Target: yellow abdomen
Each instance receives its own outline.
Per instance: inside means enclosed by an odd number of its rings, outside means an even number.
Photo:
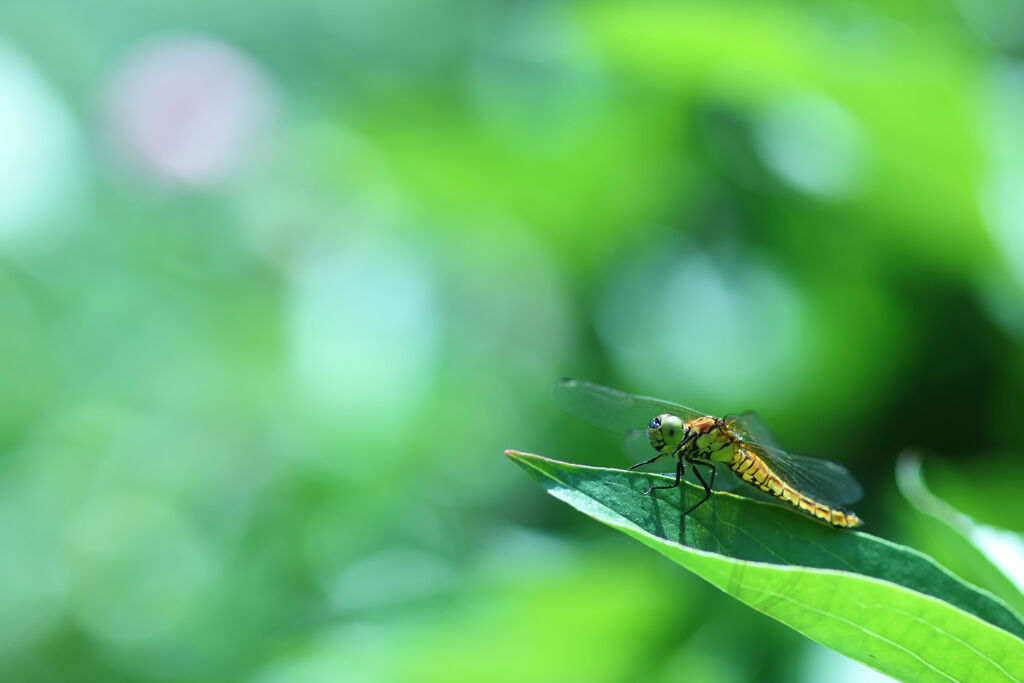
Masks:
[[[818,519],[837,527],[848,528],[860,526],[862,522],[856,514],[816,501],[810,497],[801,493],[777,476],[762,459],[742,446],[737,444],[729,467],[744,481]]]

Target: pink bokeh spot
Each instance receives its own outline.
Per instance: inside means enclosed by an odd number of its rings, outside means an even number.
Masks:
[[[241,165],[255,144],[265,135],[271,111],[271,90],[258,65],[239,51],[215,39],[190,35],[174,35],[151,39],[128,54],[112,81],[108,104],[111,132],[117,146],[134,162],[157,178],[176,184],[203,186],[225,180]]]

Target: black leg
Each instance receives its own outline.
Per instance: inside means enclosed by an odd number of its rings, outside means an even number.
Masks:
[[[651,458],[645,461],[635,464],[626,469],[633,470],[646,465],[650,464],[663,457],[664,457],[665,453],[659,453]]]
[[[679,487],[681,479],[684,473],[684,465],[682,460],[677,460],[676,477],[673,485],[657,486],[651,486],[648,490],[644,492],[644,495],[649,495],[653,490],[660,489],[669,489]]]
[[[716,469],[712,463],[696,462],[691,461],[691,465],[696,476],[705,490],[705,496],[699,501],[681,514],[681,519],[686,516],[709,499],[711,495]],[[706,483],[700,474],[697,465],[707,466],[711,468],[711,484]]]
[[[669,454],[660,451],[657,455],[645,461],[630,466],[627,470],[633,470],[652,463]],[[678,455],[683,448],[691,441],[695,438],[696,434],[692,433],[681,441],[679,445],[675,447],[671,454],[674,455]],[[654,487],[657,488],[666,488],[664,487]]]

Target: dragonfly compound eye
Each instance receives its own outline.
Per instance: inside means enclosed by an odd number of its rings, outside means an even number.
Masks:
[[[677,416],[669,414],[664,414],[658,416],[651,424],[650,430],[653,439],[656,436],[659,442],[670,447],[674,447],[679,444],[684,436],[687,429],[683,421]]]

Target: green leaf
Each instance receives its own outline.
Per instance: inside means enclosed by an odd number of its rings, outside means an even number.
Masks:
[[[1024,621],[997,597],[963,582],[919,552],[861,532],[832,528],[773,504],[719,492],[680,523],[681,496],[689,506],[704,493],[693,485],[642,495],[649,486],[669,479],[660,475],[570,464],[509,450],[506,454],[524,468],[552,495],[584,513],[639,540],[747,604],[823,644],[898,679],[917,681],[1024,681]],[[767,656],[751,643],[737,643],[738,651],[750,656]]]

